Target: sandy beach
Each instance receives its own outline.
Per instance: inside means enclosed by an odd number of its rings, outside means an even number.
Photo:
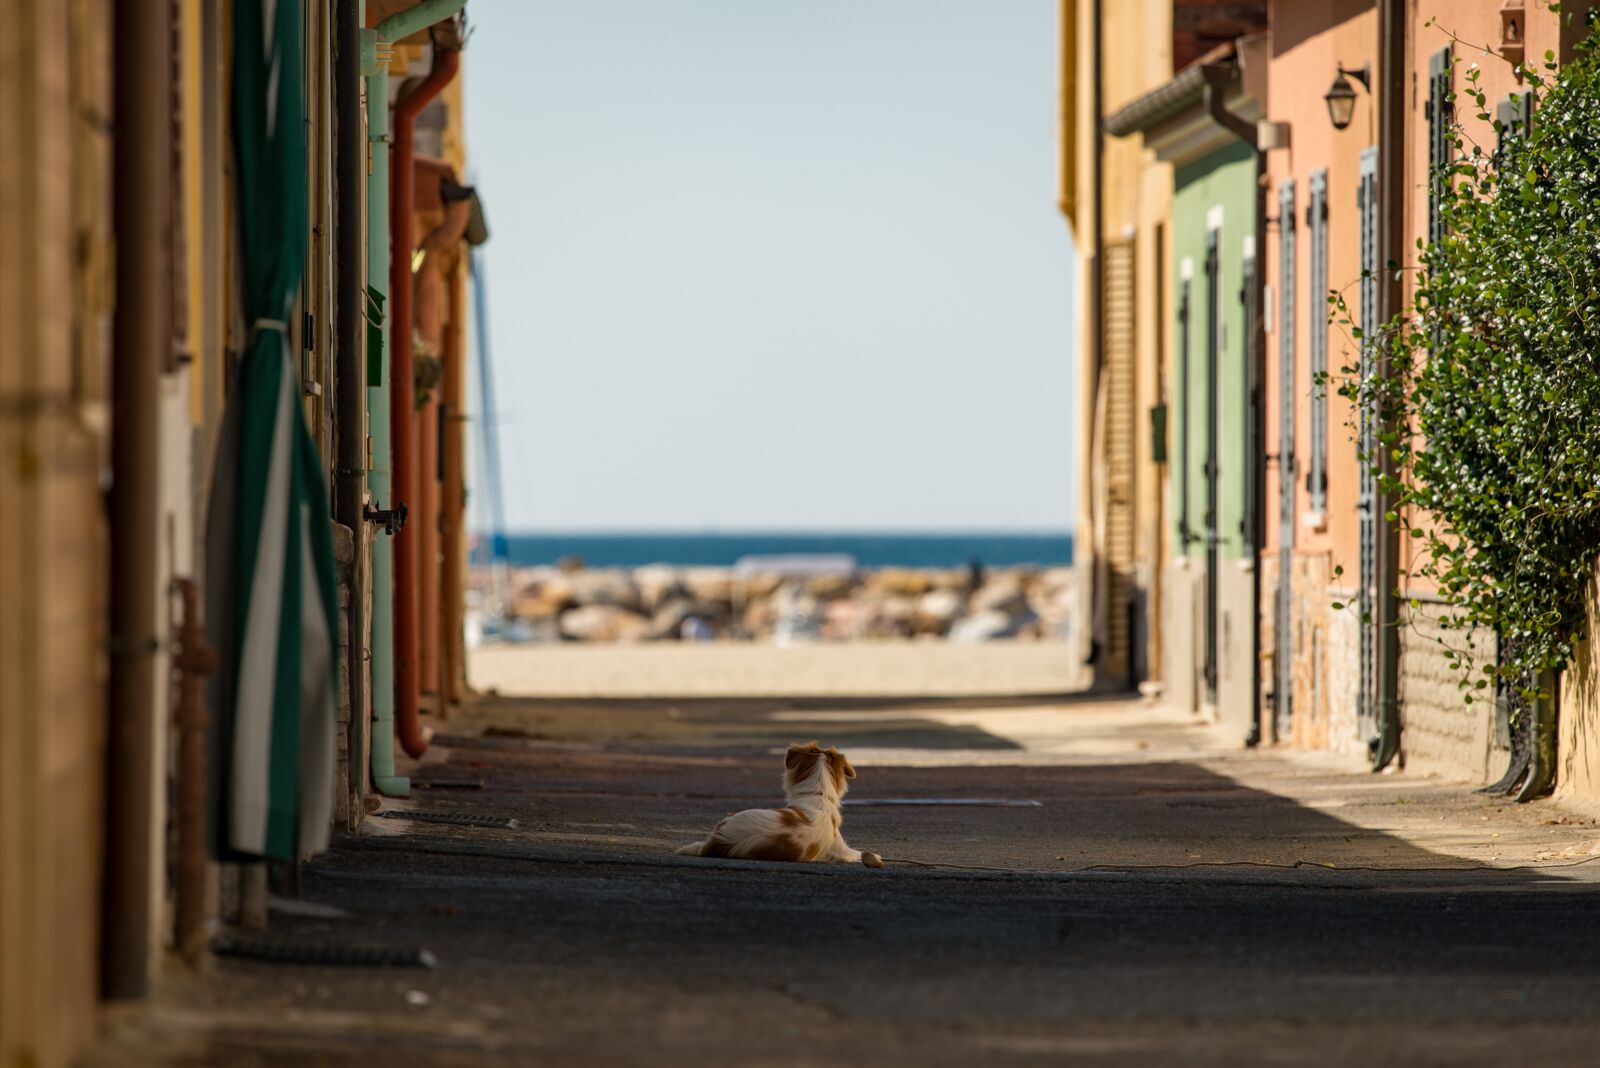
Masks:
[[[784,647],[767,644],[724,643],[653,645],[504,645],[481,648],[468,655],[469,678],[476,689],[510,696],[573,697],[847,696],[873,697],[1059,694],[1079,689],[1085,681],[1074,646],[1064,642],[1011,642],[968,645],[923,641],[819,644]]]

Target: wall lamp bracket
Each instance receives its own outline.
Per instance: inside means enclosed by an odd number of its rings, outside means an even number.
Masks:
[[[1338,131],[1348,127],[1353,117],[1357,95],[1350,80],[1358,81],[1366,91],[1370,93],[1371,70],[1369,64],[1356,69],[1347,69],[1342,64],[1337,67],[1336,78],[1324,98],[1332,125]]]

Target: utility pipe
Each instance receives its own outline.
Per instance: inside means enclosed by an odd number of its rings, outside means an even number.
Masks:
[[[206,839],[208,808],[207,732],[210,718],[206,704],[207,679],[218,667],[217,653],[207,644],[199,606],[198,586],[189,578],[174,579],[181,606],[179,642],[174,660],[179,696],[176,713],[177,741],[177,853],[174,914],[175,942],[180,954],[191,969],[200,970],[206,960],[207,866]]]
[[[1556,728],[1558,712],[1558,677],[1554,671],[1544,670],[1535,677],[1540,692],[1530,701],[1529,747],[1526,777],[1512,798],[1516,802],[1525,802],[1544,796],[1550,792],[1556,773]]]
[[[394,774],[394,712],[395,706],[393,537],[374,537],[371,552],[372,598],[371,674],[372,686],[372,717],[370,763],[373,787],[385,796],[402,797],[409,795],[409,778]],[[376,31],[366,30],[362,33],[363,72],[366,79],[368,146],[367,207],[367,285],[385,302],[389,273],[388,197],[389,183],[387,69],[376,62]],[[367,390],[372,453],[367,487],[380,508],[394,509],[397,505],[391,491],[391,452],[387,330],[378,329],[380,369]],[[366,308],[365,315],[375,320],[384,313],[377,306]]]
[[[1407,103],[1407,4],[1402,0],[1380,0],[1378,73],[1379,147],[1378,172],[1378,247],[1380,276],[1377,289],[1379,322],[1386,325],[1400,313],[1404,294],[1400,271],[1395,267],[1404,260],[1406,187],[1405,178]],[[1390,450],[1379,443],[1380,476],[1375,505],[1377,513],[1375,619],[1379,647],[1377,661],[1377,735],[1368,743],[1372,771],[1380,771],[1399,753],[1401,730],[1398,705],[1399,635],[1398,566],[1399,540],[1398,524],[1386,518],[1397,506],[1395,495],[1384,488],[1384,481],[1396,475]],[[1389,376],[1388,347],[1380,341],[1374,348],[1374,371],[1380,382]],[[1381,423],[1377,429],[1380,437],[1396,428]]]
[[[357,4],[337,4],[334,15],[334,79],[336,202],[335,360],[336,464],[334,484],[336,521],[350,529],[354,538],[348,614],[344,627],[350,712],[347,736],[348,797],[352,830],[361,818],[365,776],[361,774],[368,671],[365,630],[368,579],[365,566],[368,529],[363,515],[367,461],[365,335],[362,318],[365,278],[362,238],[361,189],[365,179],[366,156],[361,116],[361,26]]]
[[[1260,606],[1262,602],[1261,560],[1266,522],[1265,479],[1265,410],[1263,388],[1266,377],[1265,282],[1264,258],[1268,202],[1267,187],[1267,153],[1259,146],[1256,126],[1226,108],[1225,89],[1239,72],[1237,57],[1233,64],[1215,63],[1203,66],[1204,103],[1209,116],[1237,139],[1252,147],[1255,160],[1255,204],[1253,226],[1255,256],[1251,292],[1246,295],[1251,304],[1251,332],[1245,340],[1247,365],[1249,370],[1248,409],[1250,444],[1246,452],[1251,458],[1247,490],[1245,547],[1251,561],[1253,624],[1250,629],[1251,667],[1251,725],[1245,739],[1246,747],[1258,746],[1263,737]]]
[[[172,5],[165,0],[123,0],[115,5],[114,38],[118,43],[114,68],[114,204],[117,296],[113,330],[111,490],[110,673],[102,940],[102,983],[107,998],[125,999],[145,997],[150,986],[152,887],[158,840],[153,840],[155,741],[154,681],[158,649],[158,504],[159,376],[173,350],[172,184]]]
[[[377,38],[389,42],[398,42],[414,33],[432,26],[459,13],[465,5],[466,0],[422,0],[413,7],[394,13],[380,22],[376,28]]]
[[[1096,401],[1099,396],[1104,357],[1104,320],[1102,303],[1105,243],[1104,238],[1104,73],[1103,0],[1091,0],[1090,53],[1092,61],[1091,108],[1093,118],[1091,243],[1093,267],[1088,282],[1091,329],[1091,374],[1087,401],[1091,427],[1090,444],[1103,433],[1103,427],[1096,425],[1100,408]],[[1109,594],[1104,547],[1091,538],[1090,607],[1090,639],[1087,661],[1097,682],[1101,674],[1102,657],[1109,642],[1109,632],[1101,621],[1110,618],[1110,611],[1102,612]],[[1088,491],[1089,481],[1085,482],[1085,491],[1089,502],[1091,534],[1098,527],[1101,517],[1095,514],[1094,494]]]
[[[415,499],[417,486],[415,449],[411,434],[414,404],[412,348],[412,283],[410,262],[413,249],[414,127],[416,117],[455,75],[459,66],[459,53],[436,47],[430,75],[395,106],[390,182],[391,261],[390,266],[390,317],[393,360],[390,395],[394,491],[406,499]],[[418,665],[418,538],[402,529],[395,538],[395,652],[396,722],[403,749],[416,758],[426,751],[431,736],[420,724]]]

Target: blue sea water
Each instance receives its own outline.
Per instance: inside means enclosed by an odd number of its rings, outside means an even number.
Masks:
[[[511,566],[550,565],[566,557],[580,557],[589,567],[634,567],[655,563],[689,566],[729,566],[746,555],[840,553],[852,555],[861,567],[948,568],[966,566],[974,561],[989,567],[1033,564],[1047,567],[1072,563],[1072,539],[1069,533],[839,533],[613,533],[515,534],[508,537]],[[474,562],[486,561],[486,539],[479,538],[474,548]]]

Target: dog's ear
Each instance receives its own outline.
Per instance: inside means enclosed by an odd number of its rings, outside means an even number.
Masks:
[[[786,769],[793,770],[797,768],[807,755],[816,750],[816,742],[803,745],[799,743],[791,743],[787,748],[785,760]]]
[[[856,777],[856,771],[845,756],[837,748],[830,747],[826,752],[831,763],[838,767],[845,778],[852,779]]]

